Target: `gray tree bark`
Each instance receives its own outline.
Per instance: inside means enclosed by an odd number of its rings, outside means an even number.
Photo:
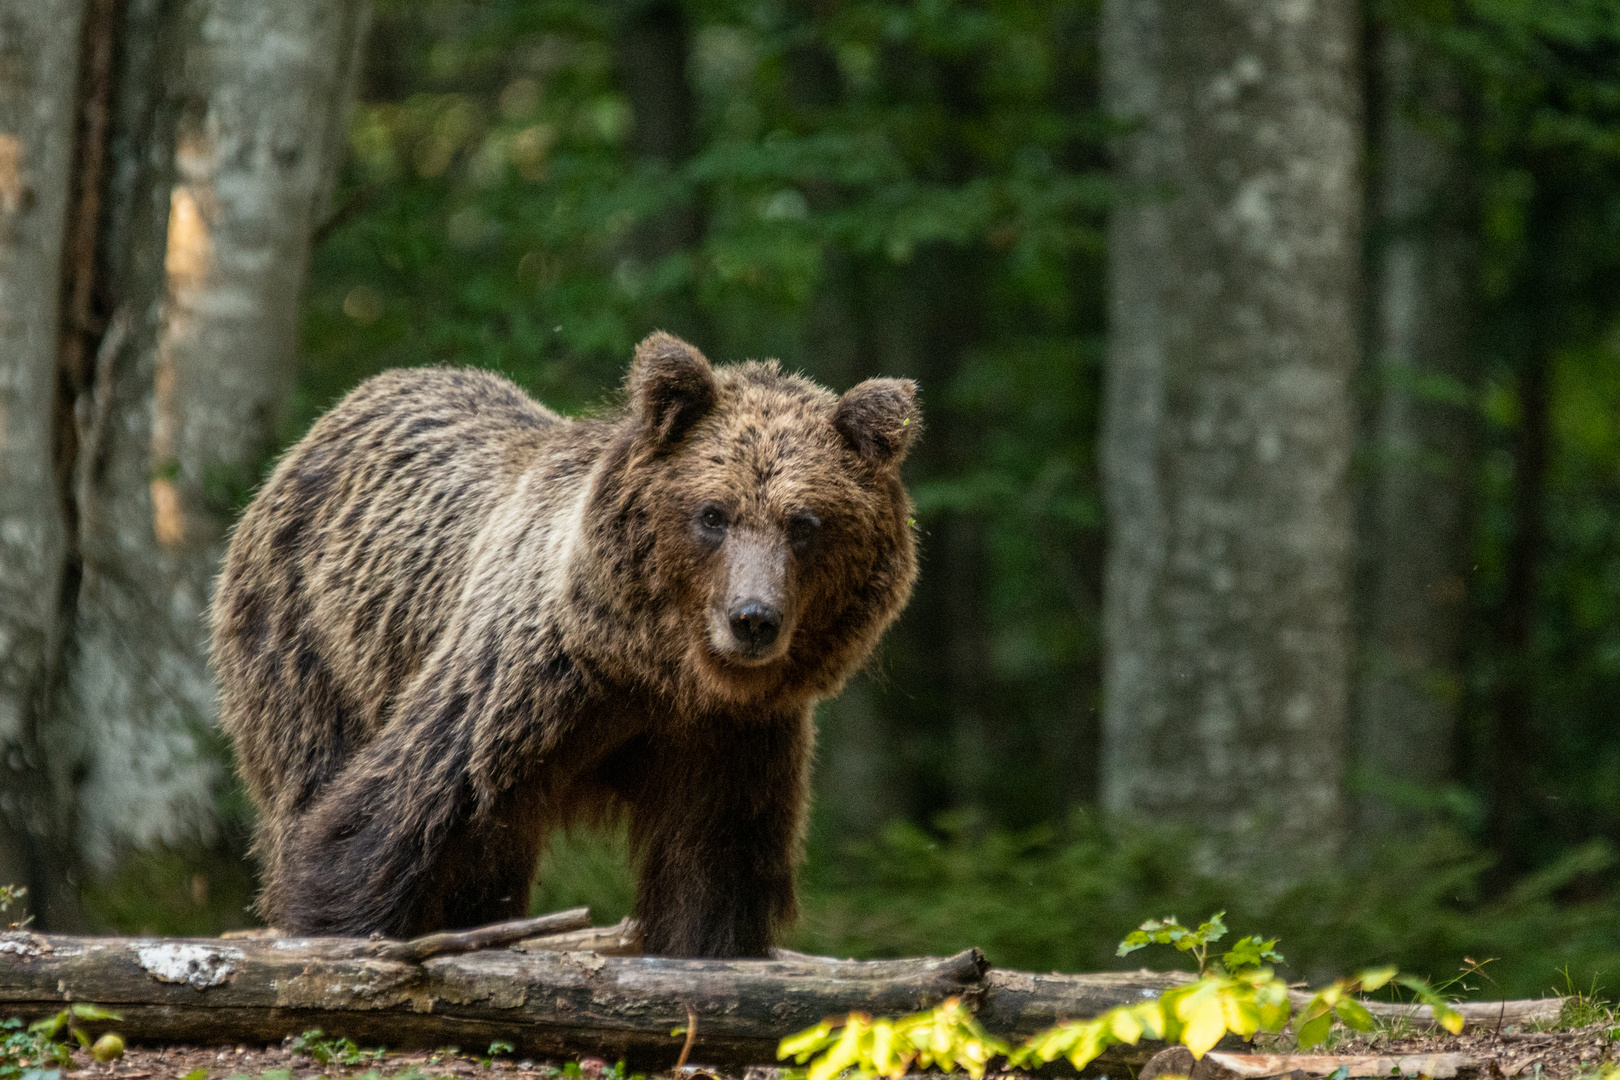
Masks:
[[[369,2],[189,0],[0,0],[0,744],[0,880],[30,885],[42,926],[73,924],[71,876],[41,864],[65,848],[106,870],[126,847],[205,836],[214,824],[214,786],[223,769],[211,730],[215,710],[203,616],[229,516],[270,453],[295,373],[297,310],[312,234],[324,212],[340,161]]]
[[[8,0],[0,5],[0,882],[31,887],[35,904],[47,886],[37,862],[57,824],[39,783],[38,726],[57,640],[58,609],[68,538],[57,474],[56,367],[63,244],[71,192],[79,50],[85,0]]]
[[[1466,469],[1470,442],[1471,375],[1467,353],[1471,256],[1466,165],[1457,139],[1447,137],[1461,123],[1461,90],[1435,59],[1394,26],[1379,27],[1371,71],[1376,83],[1374,126],[1375,181],[1371,195],[1369,375],[1375,391],[1365,422],[1366,476],[1358,525],[1359,662],[1357,667],[1352,765],[1363,793],[1357,797],[1357,829],[1369,838],[1421,822],[1422,813],[1400,794],[1438,786],[1452,778],[1452,748],[1459,707],[1467,545]]]
[[[52,721],[53,741],[64,749],[54,770],[59,790],[76,787],[79,850],[94,867],[110,868],[122,848],[210,837],[222,764],[213,740],[214,688],[207,668],[205,612],[230,516],[242,494],[251,489],[276,441],[277,427],[295,378],[297,311],[313,230],[325,211],[341,150],[369,5],[302,0],[191,0],[179,13],[172,172],[158,187],[169,205],[139,215],[128,237],[135,249],[162,254],[131,265],[122,302],[143,315],[145,326],[97,384],[109,422],[90,449],[80,513],[83,565],[63,683]]]
[[[1105,0],[1101,48],[1105,106],[1132,128],[1117,143],[1121,197],[1110,222],[1110,337],[1101,460],[1110,531],[1105,591],[1103,803],[1114,812],[1194,827],[1209,867],[1266,858],[1279,881],[1334,851],[1343,826],[1344,739],[1349,705],[1351,506],[1346,477],[1354,429],[1349,381],[1358,356],[1360,110],[1357,9],[1349,0],[1227,0],[1203,5],[1157,0]]]

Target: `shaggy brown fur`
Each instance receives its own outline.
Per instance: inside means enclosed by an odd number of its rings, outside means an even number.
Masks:
[[[263,917],[289,932],[407,935],[525,915],[532,876],[545,839],[556,827],[625,814],[640,872],[636,907],[648,952],[685,956],[762,956],[794,911],[793,868],[804,820],[814,701],[835,693],[905,604],[915,575],[914,543],[898,467],[919,424],[911,382],[873,379],[839,397],[768,362],[714,368],[686,342],[657,333],[637,347],[622,411],[600,419],[563,419],[494,374],[468,370],[399,370],[371,379],[328,412],[283,459],[234,532],[214,607],[212,649],[239,769],[260,811],[258,849],[264,865]]]

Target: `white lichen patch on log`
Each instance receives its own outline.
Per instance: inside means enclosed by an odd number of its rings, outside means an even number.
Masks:
[[[243,958],[243,952],[236,948],[183,943],[143,946],[136,951],[139,964],[150,976],[164,982],[187,984],[200,990],[219,985],[227,981],[235,970],[235,962]]]
[[[53,951],[53,947],[47,942],[35,935],[24,931],[0,932],[0,953],[8,953],[24,957],[41,955]]]

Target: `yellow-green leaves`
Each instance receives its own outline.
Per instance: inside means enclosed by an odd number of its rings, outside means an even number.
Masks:
[[[952,998],[935,1009],[897,1020],[877,1019],[857,1012],[840,1021],[830,1019],[780,1042],[778,1057],[812,1063],[804,1080],[832,1080],[847,1071],[864,1080],[886,1077],[897,1080],[915,1066],[951,1072],[960,1067],[979,1080],[994,1057],[1005,1056],[1010,1066],[1043,1065],[1064,1058],[1080,1071],[1116,1044],[1134,1045],[1144,1038],[1183,1044],[1199,1059],[1230,1032],[1248,1041],[1261,1031],[1280,1032],[1294,1016],[1287,984],[1268,967],[1249,967],[1232,973],[1214,964],[1211,974],[1161,993],[1157,999],[1117,1007],[1092,1018],[1065,1022],[1036,1034],[1016,1050],[985,1032],[959,998]],[[1394,984],[1407,988],[1420,1001],[1431,1006],[1436,1022],[1453,1034],[1461,1030],[1463,1017],[1421,979],[1399,975],[1394,967],[1380,967],[1338,980],[1318,991],[1298,1014],[1295,1034],[1301,1050],[1322,1044],[1336,1019],[1357,1030],[1370,1030],[1375,1017],[1354,995]],[[1143,927],[1142,933],[1186,931],[1171,919]],[[1219,915],[1192,933],[1203,933],[1219,922]],[[1253,938],[1259,951],[1276,943]]]
[[[1066,1057],[1077,1070],[1081,1070],[1111,1046],[1121,1044],[1135,1045],[1141,1038],[1164,1039],[1171,1025],[1163,996],[1157,1000],[1114,1008],[1092,1019],[1065,1023],[1037,1034],[1010,1056],[1010,1063],[1017,1067],[1032,1060],[1043,1064]]]
[[[962,1067],[974,1080],[980,1080],[990,1059],[1010,1054],[1008,1045],[985,1032],[959,998],[951,998],[935,1009],[896,1020],[874,1019],[864,1013],[852,1013],[841,1022],[826,1020],[812,1028],[781,1041],[777,1057],[792,1058],[801,1065],[814,1059],[805,1080],[829,1080],[850,1069],[862,1080],[883,1076],[899,1080],[914,1063],[920,1068],[937,1067],[946,1073]]]
[[[1370,1031],[1375,1023],[1373,1015],[1352,995],[1377,990],[1393,982],[1411,991],[1417,1000],[1430,1006],[1436,1023],[1453,1034],[1460,1033],[1464,1018],[1423,980],[1412,976],[1400,976],[1394,966],[1366,969],[1354,977],[1342,978],[1317,992],[1301,1012],[1296,1034],[1300,1049],[1308,1049],[1324,1042],[1335,1018],[1355,1030]]]

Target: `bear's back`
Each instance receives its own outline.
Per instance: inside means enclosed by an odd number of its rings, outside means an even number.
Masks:
[[[386,723],[398,692],[420,665],[448,622],[466,580],[471,547],[488,519],[531,463],[573,425],[497,375],[470,369],[424,368],[389,371],[361,385],[334,407],[284,456],[237,526],[214,603],[214,660],[220,678],[223,722],[237,742],[241,770],[255,796],[290,801],[289,811],[312,798],[331,770]]]

